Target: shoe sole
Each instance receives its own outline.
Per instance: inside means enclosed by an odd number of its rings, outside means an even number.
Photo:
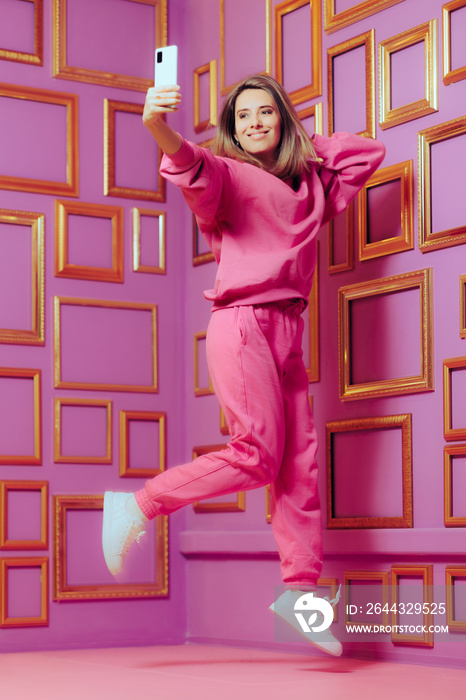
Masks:
[[[298,632],[306,641],[325,653],[334,657],[338,657],[342,655],[342,650],[335,652],[324,646],[320,644],[307,635],[301,628],[296,626],[285,617],[275,610],[272,603],[272,605],[268,607],[270,611],[283,621],[296,632]]]

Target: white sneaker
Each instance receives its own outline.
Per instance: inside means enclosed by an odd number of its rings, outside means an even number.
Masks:
[[[135,540],[139,541],[141,536],[145,534],[145,526],[144,522],[130,514],[127,508],[127,501],[133,495],[128,493],[122,493],[106,492],[104,498],[104,510],[102,540],[103,552],[108,569],[114,575],[118,574],[121,570],[129,548]]]
[[[324,621],[324,616],[322,612],[315,609],[313,611],[316,615],[315,620],[310,628],[301,614],[300,616],[304,622],[305,628],[301,625],[295,612],[295,605],[300,598],[305,595],[305,592],[296,590],[287,590],[270,606],[270,610],[283,620],[304,637],[309,642],[321,650],[333,656],[340,656],[342,653],[342,645],[333,635],[329,627],[322,631],[314,631],[316,627],[320,627]],[[340,596],[340,590],[335,599],[328,601],[333,608],[338,601]],[[303,610],[302,606],[298,606],[297,610]]]

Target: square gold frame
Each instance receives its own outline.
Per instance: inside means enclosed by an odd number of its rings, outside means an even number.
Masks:
[[[18,628],[29,627],[48,626],[49,622],[48,587],[49,574],[48,557],[15,557],[13,558],[0,558],[0,592],[1,596],[0,609],[0,628]],[[40,568],[41,572],[41,614],[38,616],[8,618],[8,570],[11,568]]]
[[[0,59],[41,66],[43,65],[43,0],[26,0],[34,4],[34,53],[23,52],[0,48]]]
[[[150,209],[132,208],[133,235],[133,271],[137,272],[157,274],[166,274],[166,213],[163,211],[158,211]],[[141,265],[141,216],[157,218],[159,226],[158,246],[159,256],[159,265],[155,266]]]
[[[426,605],[429,611],[423,614],[423,624],[426,630],[422,635],[413,635],[400,633],[392,630],[391,637],[392,644],[406,644],[414,646],[429,647],[433,647],[434,641],[432,628],[433,622],[433,565],[406,565],[404,566],[391,566],[391,573],[392,607],[394,608],[391,614],[391,623],[393,628],[399,627],[399,616],[398,612],[399,608],[398,585],[399,579],[403,577],[422,577],[424,594],[423,599],[423,607]]]
[[[419,248],[423,252],[460,244],[466,243],[466,225],[438,232],[432,232],[432,203],[431,180],[431,166],[430,149],[431,145],[466,133],[466,116],[458,118],[423,130],[418,133],[418,194]]]
[[[443,84],[448,85],[466,78],[466,65],[452,70],[451,63],[451,13],[458,9],[466,6],[466,0],[454,0],[443,5],[442,10],[443,40]]]
[[[345,601],[344,605],[345,615],[345,625],[356,625],[361,624],[365,626],[366,630],[375,628],[374,626],[381,624],[385,627],[389,626],[390,615],[388,611],[390,599],[390,576],[389,572],[380,571],[351,571],[344,573],[344,579]],[[382,585],[382,597],[381,606],[386,609],[382,611],[382,622],[367,622],[367,620],[362,620],[350,619],[349,613],[350,597],[350,591],[351,581],[369,581],[380,582]]]
[[[199,265],[215,261],[215,257],[212,251],[202,253],[198,253],[199,239],[200,233],[195,215],[193,213],[193,266],[199,266]]]
[[[144,106],[133,103],[116,101],[105,98],[104,101],[104,195],[111,196],[160,202],[165,202],[166,191],[165,180],[158,170],[157,190],[150,190],[116,185],[115,176],[115,149],[116,145],[115,122],[115,116],[116,112],[122,112],[130,114],[138,114],[142,117]],[[162,157],[162,151],[159,147],[159,167]]]
[[[456,578],[466,579],[466,566],[451,567],[447,566],[445,570],[446,582],[446,622],[449,632],[466,632],[466,620],[455,620],[454,582]]]
[[[413,528],[413,520],[412,429],[412,421],[411,414],[396,415],[332,421],[326,424],[327,481],[327,529],[333,529],[388,528]],[[341,517],[334,516],[333,439],[333,433],[352,432],[363,430],[390,430],[395,428],[401,428],[402,450],[402,490],[403,516]]]
[[[466,513],[462,516],[453,516],[453,495],[452,460],[456,456],[466,457],[466,444],[450,445],[444,448],[444,525],[447,527],[466,527]]]
[[[334,274],[354,269],[354,233],[354,200],[352,200],[346,209],[345,213],[346,219],[346,259],[344,262],[335,264],[333,263],[334,255],[334,220],[328,221],[327,230],[328,252],[328,258],[327,269],[329,274]]]
[[[0,481],[0,550],[44,550],[48,549],[48,481],[8,480],[10,481]],[[40,528],[41,534],[39,540],[11,540],[8,536],[8,491],[36,491],[40,492],[41,506],[41,524]]]
[[[346,10],[339,12],[335,12],[335,6],[336,0],[324,0],[324,28],[327,33],[331,33],[343,28],[358,21],[388,8],[404,0],[365,0]]]
[[[327,50],[327,66],[328,70],[327,79],[328,111],[328,133],[330,137],[334,132],[334,114],[333,97],[334,93],[333,76],[333,62],[334,58],[359,47],[364,46],[365,50],[365,73],[366,95],[366,128],[358,135],[374,138],[376,137],[375,98],[375,29],[371,30],[332,47]]]
[[[411,29],[405,31],[387,40],[380,42],[379,47],[379,125],[383,130],[438,111],[438,65],[437,42],[437,18],[430,21]],[[425,94],[424,98],[400,107],[392,109],[391,104],[391,67],[390,62],[391,54],[402,50],[421,42],[425,42]]]
[[[133,477],[150,478],[158,475],[166,469],[166,412],[138,411],[132,411],[120,410],[120,456],[119,473],[120,477]],[[129,463],[129,423],[131,420],[136,421],[148,421],[158,423],[159,429],[159,469],[131,467]]]
[[[112,401],[108,400],[92,399],[55,398],[54,407],[54,463],[79,464],[112,464]],[[105,456],[77,456],[63,455],[61,449],[61,410],[62,406],[102,407],[106,409],[107,426],[106,427],[106,452]]]
[[[317,242],[317,247],[316,266],[311,290],[309,298],[308,316],[309,320],[309,365],[306,369],[310,384],[311,383],[320,381],[320,327],[319,298],[320,276],[319,252],[320,248],[319,242]]]
[[[200,362],[198,345],[200,340],[205,340],[207,335],[207,331],[203,331],[194,334],[194,395],[197,397],[201,396],[212,395],[215,393],[212,385],[211,379],[209,374],[209,385],[206,387],[201,387],[199,380],[199,366]]]
[[[459,357],[443,360],[443,367],[444,410],[444,438],[448,441],[453,441],[466,440],[466,424],[461,428],[452,429],[452,397],[451,374],[454,369],[462,369],[466,370],[466,357]]]
[[[412,159],[404,162],[378,170],[366,183],[358,195],[359,225],[359,258],[362,261],[414,249],[413,198],[413,164]],[[368,231],[368,192],[371,188],[391,182],[401,180],[401,208],[400,212],[401,224],[401,235],[370,243],[367,239]]]
[[[33,380],[34,408],[34,455],[0,455],[0,464],[11,465],[42,465],[42,436],[41,389],[41,369],[0,368],[0,378],[5,378],[9,377],[16,378],[28,378]]]
[[[231,512],[243,512],[246,510],[245,499],[245,491],[241,491],[236,494],[236,500],[225,502],[213,502],[197,501],[193,503],[193,508],[196,513],[208,513]],[[225,449],[228,446],[225,444],[214,444],[210,445],[193,447],[193,460],[200,456]]]
[[[66,107],[66,181],[62,182],[14,176],[0,175],[0,189],[13,190],[43,194],[52,194],[62,196],[79,197],[79,156],[78,103],[78,95],[15,85],[0,84],[0,97],[5,97],[62,106]]]
[[[466,339],[466,275],[461,275],[460,278],[460,338]]]
[[[149,79],[86,68],[71,66],[67,65],[67,0],[53,0],[53,76],[57,78],[96,84],[146,92],[154,83]],[[155,6],[155,47],[167,46],[167,0],[130,0],[143,4]]]
[[[0,209],[0,223],[10,223],[16,225],[31,226],[32,272],[31,287],[32,295],[31,299],[32,321],[32,330],[0,329],[0,343],[39,345],[44,345],[45,341],[44,316],[45,312],[44,275],[45,218],[44,214],[38,213]]]
[[[389,396],[428,391],[432,391],[434,387],[433,354],[433,333],[432,268],[411,272],[343,287],[339,288],[339,361],[340,397],[342,401],[354,400],[372,397]],[[415,376],[390,379],[353,384],[351,380],[351,369],[352,365],[351,344],[350,302],[373,296],[382,295],[419,288],[420,302],[421,373]]]
[[[275,70],[277,81],[283,84],[283,17],[288,14],[307,5],[310,5],[311,17],[311,52],[312,77],[310,84],[294,90],[289,93],[292,103],[296,105],[317,97],[322,94],[322,66],[321,55],[322,47],[321,24],[321,0],[285,0],[274,7],[275,47]]]
[[[124,208],[122,207],[99,204],[94,204],[77,201],[63,201],[55,200],[55,276],[108,282],[123,282],[124,270],[123,245],[124,241],[123,219],[124,215]],[[71,264],[68,260],[68,218],[69,214],[74,215],[102,218],[111,220],[112,230],[112,267],[110,268],[96,266]]]
[[[103,510],[103,495],[58,495],[53,497],[54,566],[53,585],[53,601],[99,600],[110,599],[167,597],[168,593],[168,516],[158,516],[155,523],[156,531],[156,552],[157,570],[155,582],[132,584],[90,584],[68,585],[67,580],[67,533],[66,516],[68,511],[77,510]]]
[[[208,63],[195,69],[193,73],[194,89],[194,129],[195,133],[200,133],[211,127],[217,126],[217,60],[213,59]],[[201,121],[200,114],[200,76],[209,73],[209,119]]]

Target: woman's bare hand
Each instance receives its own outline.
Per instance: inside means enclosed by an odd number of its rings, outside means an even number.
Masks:
[[[174,86],[150,87],[147,93],[142,119],[145,126],[149,128],[158,121],[164,113],[176,112],[181,102],[181,95],[179,92],[179,85]]]

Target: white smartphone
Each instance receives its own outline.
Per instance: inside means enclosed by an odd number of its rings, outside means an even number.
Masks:
[[[177,85],[177,46],[173,45],[156,49],[155,54],[155,78],[154,87],[160,87],[168,85]]]

